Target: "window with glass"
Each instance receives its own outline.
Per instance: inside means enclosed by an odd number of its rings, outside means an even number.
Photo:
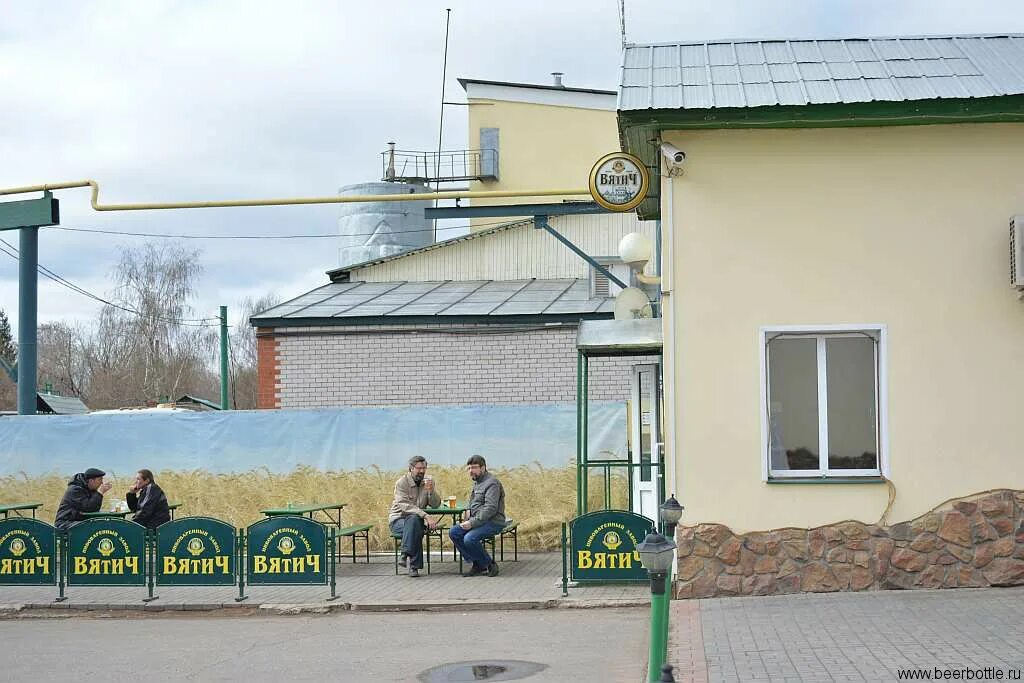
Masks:
[[[768,474],[770,478],[829,477],[878,477],[881,472],[880,369],[883,329],[858,329],[814,331],[778,329],[763,330],[764,344]]]

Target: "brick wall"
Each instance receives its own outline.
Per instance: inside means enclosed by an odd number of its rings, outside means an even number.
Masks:
[[[438,404],[575,402],[576,388],[576,326],[563,326],[537,329],[505,328],[494,334],[496,326],[434,326],[415,327],[313,328],[276,330],[276,337],[260,336],[260,407],[298,408],[303,407]],[[652,361],[653,357],[591,358],[589,374],[589,395],[592,400],[628,400],[632,364]]]
[[[277,354],[277,340],[268,334],[270,330],[257,329],[257,361],[258,365],[257,382],[257,409],[270,409],[279,407],[277,392],[278,369]]]

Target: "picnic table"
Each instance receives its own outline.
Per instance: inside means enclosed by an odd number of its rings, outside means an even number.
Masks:
[[[19,517],[23,517],[22,511],[31,510],[33,519],[36,519],[36,510],[42,507],[43,503],[22,503],[18,504],[0,505],[0,513],[3,513],[5,519],[9,518],[9,517],[12,512]]]
[[[342,512],[347,503],[327,503],[329,504],[289,505],[285,507],[264,509],[260,512],[268,517],[288,515],[297,516],[307,516],[311,519],[315,519],[315,514],[320,513],[327,518],[326,524],[339,530],[343,527]]]
[[[99,518],[110,517],[125,518],[127,515],[134,514],[135,511],[127,509],[122,511],[102,510],[91,512],[83,512],[82,515],[86,518]],[[174,518],[174,511],[182,505],[179,501],[174,503],[169,503],[168,506],[170,512],[172,522]]]
[[[129,514],[133,514],[131,510],[127,510],[121,511],[101,510],[93,512],[82,512],[81,514],[85,519],[96,518],[107,518],[111,517],[124,518]]]
[[[443,506],[422,508],[427,515],[452,516],[452,526],[458,524],[463,513],[467,511],[467,507],[461,506],[456,502],[455,507]],[[430,543],[430,537],[434,534],[438,538],[442,562],[444,561],[443,540],[443,533],[432,533],[428,530],[427,535],[427,552],[429,557]],[[453,546],[452,551],[454,560],[457,549]],[[462,559],[460,555],[459,559],[460,565],[460,573],[462,568]]]

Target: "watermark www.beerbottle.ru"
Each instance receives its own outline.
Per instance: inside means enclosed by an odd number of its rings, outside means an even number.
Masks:
[[[897,680],[926,680],[943,681],[947,680],[970,681],[1021,681],[1024,670],[1017,668],[989,667],[929,667],[925,668],[902,668],[897,670]]]

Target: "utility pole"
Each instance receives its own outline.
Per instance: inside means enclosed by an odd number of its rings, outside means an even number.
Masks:
[[[59,224],[59,204],[49,191],[44,191],[42,197],[38,199],[8,202],[0,202],[0,230],[19,229],[19,311],[17,377],[17,398],[19,415],[34,415],[36,411],[37,369],[37,319],[38,297],[37,290],[38,268],[38,235],[39,227]]]
[[[220,380],[221,410],[229,410],[228,391],[229,374],[228,371],[228,339],[227,306],[220,306]]]

